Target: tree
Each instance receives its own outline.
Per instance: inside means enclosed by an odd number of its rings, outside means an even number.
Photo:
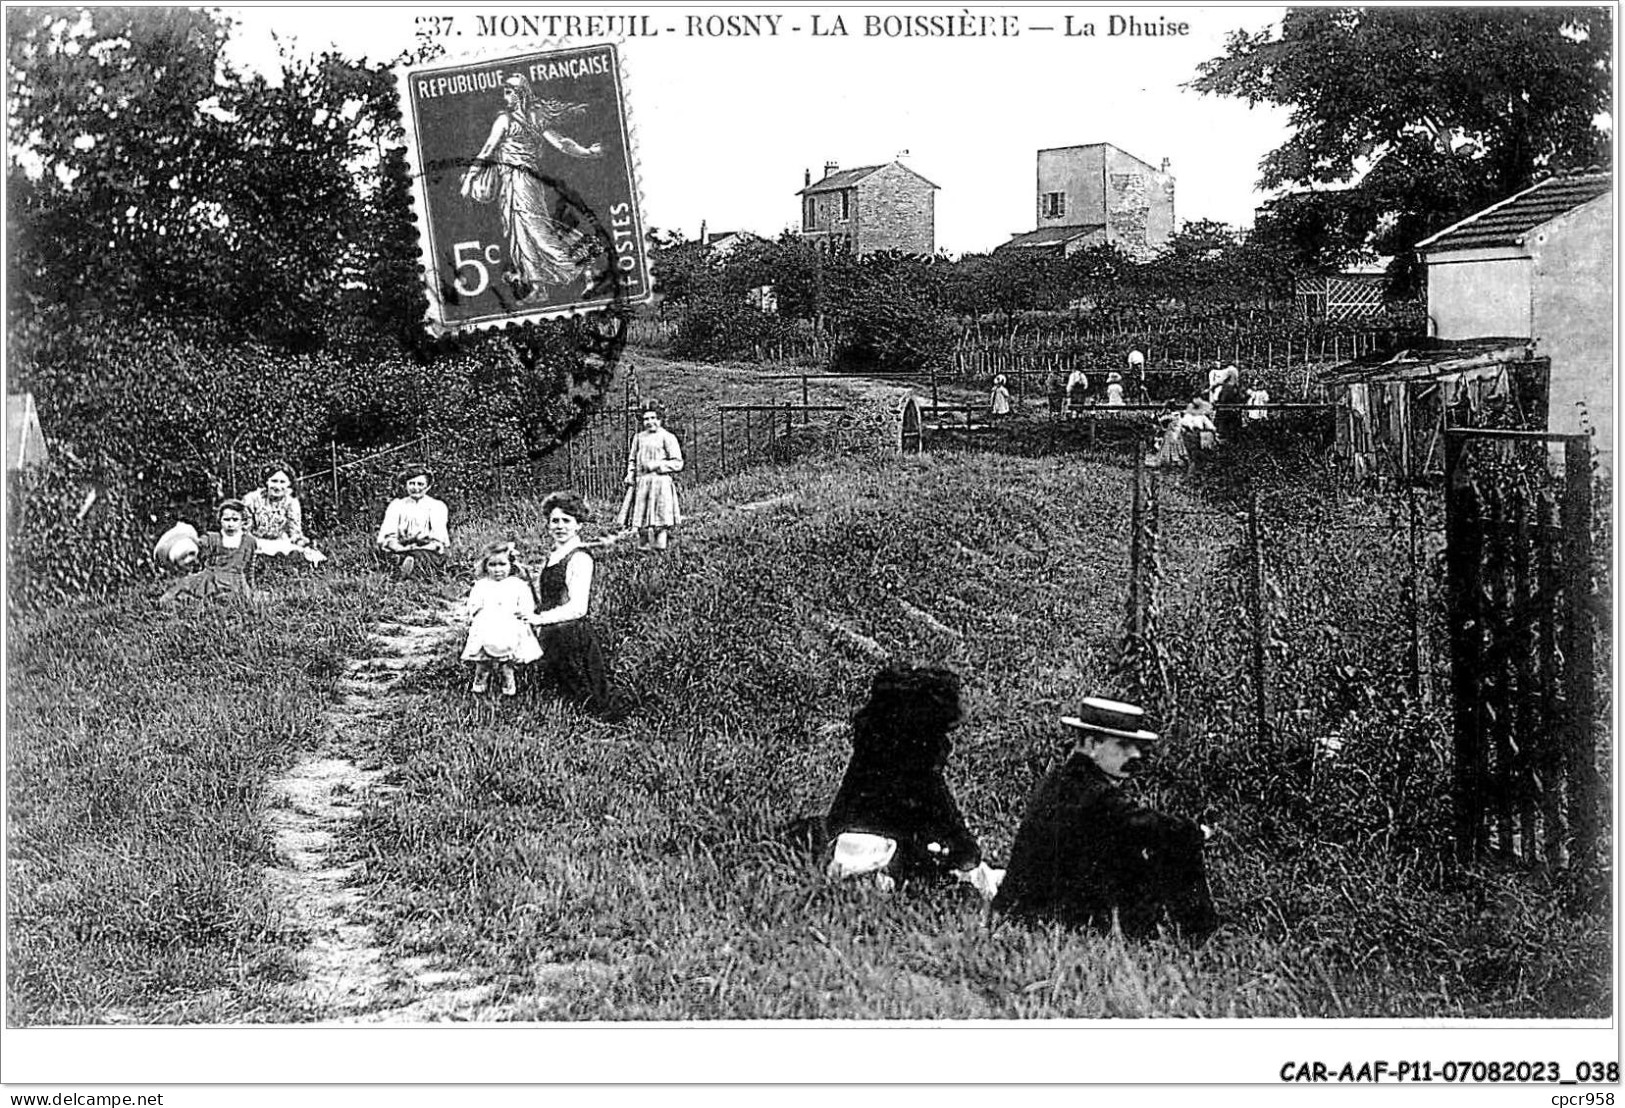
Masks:
[[[587,350],[602,337],[575,319],[437,341],[421,327],[425,306],[394,70],[329,54],[306,60],[284,57],[275,78],[233,70],[223,52],[231,23],[214,12],[181,8],[11,8],[7,10],[9,364],[13,387],[34,391],[47,435],[84,458],[105,459],[118,478],[147,483],[131,495],[158,504],[180,487],[219,484],[224,460],[246,454],[315,461],[331,439],[358,450],[436,431],[483,450],[493,428],[520,428],[502,444],[507,453],[534,453],[567,434],[601,395],[609,369]]]
[[[1345,187],[1279,203],[1278,225],[1307,261],[1331,265],[1369,248],[1385,254],[1410,255],[1417,240],[1548,175],[1608,160],[1609,135],[1598,123],[1611,108],[1612,13],[1607,7],[1395,8],[1289,8],[1278,31],[1232,33],[1223,56],[1203,62],[1189,88],[1291,109],[1292,137],[1262,160],[1262,189]],[[1398,268],[1413,271],[1414,254]]]

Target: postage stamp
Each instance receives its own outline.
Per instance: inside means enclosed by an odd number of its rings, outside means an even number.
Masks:
[[[648,300],[650,280],[619,58],[613,43],[500,57],[437,63],[402,70],[401,95],[429,306],[427,324],[439,333],[493,326]]]

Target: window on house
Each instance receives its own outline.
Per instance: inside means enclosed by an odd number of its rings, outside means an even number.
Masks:
[[[1065,217],[1065,192],[1046,192],[1043,196],[1043,217],[1052,219]]]
[[[816,229],[815,215],[815,207],[814,198],[809,196],[805,199],[804,229],[809,231]]]
[[[851,189],[841,190],[841,219],[844,221],[851,219]]]

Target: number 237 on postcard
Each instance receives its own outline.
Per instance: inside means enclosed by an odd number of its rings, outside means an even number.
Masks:
[[[430,329],[452,331],[648,301],[650,282],[616,47],[606,44],[503,58],[415,67],[403,71],[401,90],[428,293]]]

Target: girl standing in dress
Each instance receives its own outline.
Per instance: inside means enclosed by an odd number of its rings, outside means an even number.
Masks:
[[[1121,374],[1112,371],[1107,378],[1107,406],[1122,407],[1126,404]]]
[[[528,622],[536,613],[534,596],[528,583],[514,572],[514,543],[504,541],[488,545],[476,565],[480,574],[465,603],[465,612],[471,619],[467,643],[461,657],[476,664],[471,692],[479,694],[486,692],[492,667],[500,669],[503,696],[513,696],[516,692],[515,665],[532,662],[541,656],[541,650]]]
[[[618,522],[621,526],[639,528],[639,549],[663,551],[667,548],[669,528],[682,521],[673,475],[681,471],[684,463],[680,445],[672,433],[663,429],[659,410],[650,404],[642,413],[643,429],[635,435],[629,455],[624,484],[631,490],[624,501]]]
[[[1011,414],[1011,398],[1006,383],[1006,378],[1003,374],[995,376],[990,399],[990,409],[993,417],[1001,417]]]
[[[581,544],[581,525],[592,520],[583,498],[572,492],[554,492],[542,504],[553,548],[535,579],[537,601],[540,611],[529,618],[541,642],[543,672],[563,695],[594,711],[605,711],[609,706],[607,666],[588,614],[594,573],[594,560]]]

